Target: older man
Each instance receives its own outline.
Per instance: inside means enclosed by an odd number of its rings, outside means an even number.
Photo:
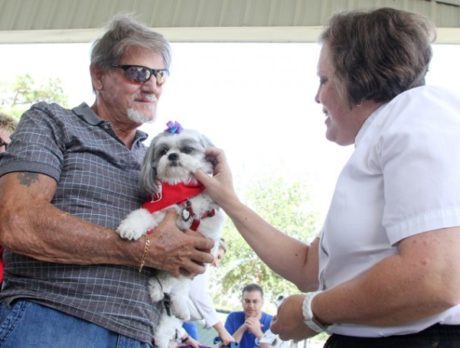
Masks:
[[[210,251],[212,242],[194,233],[183,233],[175,227],[174,214],[168,214],[164,221],[150,236],[131,242],[120,239],[114,230],[126,215],[141,204],[142,198],[138,186],[138,177],[145,147],[142,143],[148,135],[136,129],[143,123],[154,119],[158,102],[169,72],[170,46],[162,36],[128,17],[116,17],[103,36],[95,42],[92,49],[90,71],[95,100],[91,107],[84,103],[70,110],[55,104],[38,103],[23,115],[8,152],[2,158],[0,164],[0,243],[6,250],[4,257],[7,274],[0,297],[0,347],[151,347],[162,304],[152,303],[148,291],[148,279],[154,275],[154,268],[168,271],[175,275],[184,274],[193,275],[204,271],[204,264],[213,261]]]

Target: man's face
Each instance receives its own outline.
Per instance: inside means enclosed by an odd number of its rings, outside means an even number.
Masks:
[[[246,317],[257,317],[261,314],[263,303],[263,299],[261,294],[259,291],[255,290],[256,291],[244,292],[243,294],[242,303],[244,312],[245,312]]]
[[[110,115],[110,119],[114,119],[122,124],[128,122],[133,122],[139,125],[145,122],[154,120],[156,114],[157,104],[162,92],[162,85],[159,84],[154,76],[144,83],[138,83],[131,81],[127,78],[124,70],[117,68],[113,68],[100,75],[93,73],[93,84],[97,92],[97,97],[103,110],[98,110],[98,112],[105,112]],[[125,53],[120,60],[119,65],[133,65],[144,66],[153,69],[162,69],[165,67],[161,55],[147,49],[138,47],[132,47],[127,49]]]

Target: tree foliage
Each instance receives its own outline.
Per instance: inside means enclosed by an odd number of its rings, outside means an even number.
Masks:
[[[2,83],[0,102],[2,111],[13,116],[18,117],[33,104],[40,101],[53,102],[59,103],[60,105],[67,106],[67,98],[62,87],[62,81],[58,78],[49,78],[41,83],[37,82],[30,74],[17,75],[14,82],[10,83]]]
[[[220,267],[213,271],[211,285],[215,296],[214,300],[217,308],[232,310],[240,308],[240,301],[241,290],[244,285],[254,282],[259,284],[264,288],[266,303],[273,303],[277,296],[281,294],[287,295],[298,292],[295,285],[282,278],[267,267],[258,257],[246,243],[229,220],[224,227],[223,235],[229,246],[227,253]],[[312,206],[309,186],[300,182],[290,182],[282,177],[266,177],[252,183],[244,194],[247,204],[271,224],[292,237],[309,242],[317,231],[317,223],[319,215]]]

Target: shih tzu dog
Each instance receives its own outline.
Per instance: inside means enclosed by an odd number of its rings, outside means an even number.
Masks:
[[[132,212],[122,221],[117,230],[122,238],[134,240],[139,238],[159,225],[165,215],[165,209],[175,208],[178,214],[176,223],[180,230],[192,229],[215,241],[215,253],[217,249],[224,217],[223,213],[219,207],[203,192],[204,188],[194,177],[192,173],[198,168],[211,175],[213,171],[213,164],[206,159],[205,149],[212,146],[211,142],[203,135],[193,130],[183,129],[178,122],[168,122],[168,128],[153,139],[144,159],[141,172],[141,188],[150,199],[139,209]],[[185,276],[175,277],[161,270],[157,275],[149,281],[149,290],[151,298],[155,302],[163,300],[164,307],[160,321],[154,337],[156,346],[160,348],[168,347],[182,321],[190,320],[190,311],[187,304],[191,279]]]

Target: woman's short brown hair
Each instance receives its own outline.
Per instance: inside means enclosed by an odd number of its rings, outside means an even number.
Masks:
[[[425,77],[432,55],[431,44],[435,38],[435,28],[428,19],[421,15],[391,8],[382,8],[368,12],[360,11],[345,12],[334,15],[320,37],[321,42],[328,45],[332,56],[332,60],[335,70],[335,76],[343,87],[350,105],[355,105],[365,100],[372,100],[378,102],[387,102],[403,91],[425,84]]]

